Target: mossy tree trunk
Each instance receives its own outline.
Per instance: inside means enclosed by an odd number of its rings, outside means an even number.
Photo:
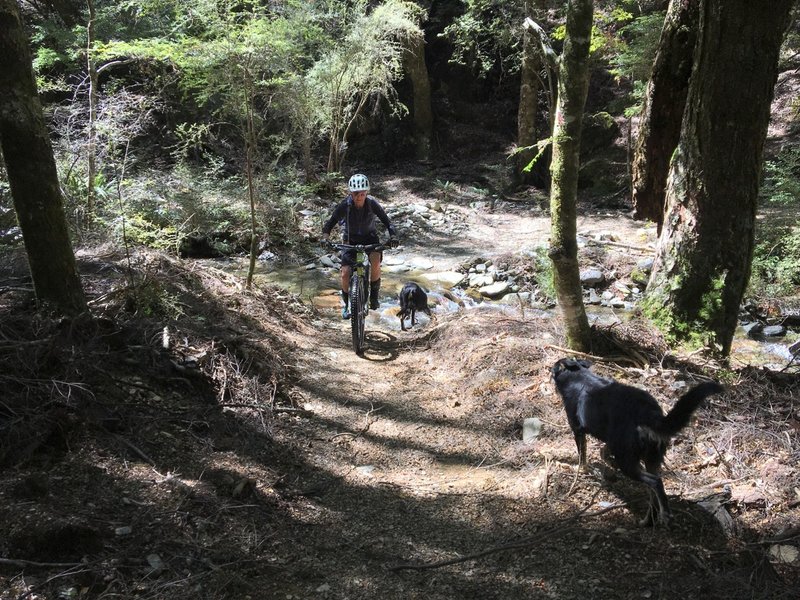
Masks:
[[[680,140],[669,170],[664,226],[658,243],[654,268],[647,290],[645,310],[672,338],[710,344],[725,356],[729,354],[741,301],[750,275],[760,171],[781,42],[794,0],[774,0],[768,10],[749,0],[701,0],[699,36]]]
[[[558,302],[564,319],[568,346],[575,350],[586,351],[590,350],[590,330],[583,302],[582,288],[580,284],[576,234],[576,215],[580,140],[583,115],[589,80],[588,61],[593,12],[593,0],[569,0],[564,48],[560,61],[557,102],[553,134],[553,153],[551,165],[552,184],[550,197],[551,219],[551,235],[549,255],[553,262],[554,270],[554,280]]]
[[[0,0],[0,114],[0,141],[17,217],[25,244],[35,291],[38,301],[63,314],[72,315],[86,311],[87,306],[76,267],[74,255],[69,236],[55,162],[36,87],[28,43],[16,0]]]
[[[663,222],[666,183],[670,160],[678,143],[693,64],[694,49],[697,36],[700,0],[670,0],[650,79],[647,85],[632,166],[632,191],[635,219],[648,219],[656,223],[660,232]]]
[[[523,42],[520,75],[520,89],[517,122],[517,147],[530,149],[522,150],[516,155],[514,174],[518,183],[530,183],[532,178],[530,172],[524,172],[525,168],[537,154],[537,150],[533,147],[537,141],[536,123],[538,110],[539,79],[538,72],[541,67],[541,60],[536,37],[533,31],[525,27],[523,35]],[[525,16],[532,19],[535,15],[534,11],[543,4],[543,0],[525,0],[524,4]]]
[[[412,83],[413,93],[413,112],[415,155],[418,160],[429,160],[431,153],[433,130],[433,114],[431,102],[431,91],[430,80],[425,58],[425,45],[424,34],[420,33],[409,37],[407,49],[404,56],[405,70]]]

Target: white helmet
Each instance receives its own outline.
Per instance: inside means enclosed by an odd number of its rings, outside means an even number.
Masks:
[[[355,174],[349,179],[348,186],[350,192],[368,191],[370,190],[370,186],[368,178],[362,174]]]

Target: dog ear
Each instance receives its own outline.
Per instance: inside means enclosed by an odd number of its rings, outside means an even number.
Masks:
[[[582,369],[589,369],[592,363],[590,361],[583,359],[566,358],[558,360],[553,369],[554,374],[563,371],[563,370],[578,371]]]
[[[553,366],[551,370],[553,377],[557,377],[561,373],[566,370],[575,370],[571,365],[575,360],[567,358],[562,358],[557,361]]]

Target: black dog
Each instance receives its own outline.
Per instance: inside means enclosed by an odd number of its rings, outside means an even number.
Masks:
[[[427,301],[427,294],[417,283],[409,282],[404,285],[399,295],[400,309],[399,316],[402,330],[406,332],[405,319],[410,315],[412,328],[415,323],[415,314],[417,310],[425,313],[431,317],[431,311],[428,306]]]
[[[723,388],[715,382],[702,383],[685,393],[665,416],[656,400],[646,391],[598,376],[589,370],[591,362],[567,358],[556,362],[551,369],[556,388],[562,399],[569,423],[574,435],[579,455],[579,468],[586,469],[586,445],[585,434],[589,434],[604,442],[620,470],[632,479],[644,482],[654,490],[657,501],[657,521],[665,526],[672,516],[659,472],[669,441],[688,424],[692,414],[708,396],[722,392]],[[644,471],[639,463],[644,461]],[[654,514],[651,506],[650,517]]]

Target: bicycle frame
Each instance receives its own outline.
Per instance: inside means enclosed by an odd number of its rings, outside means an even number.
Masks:
[[[369,311],[368,297],[370,289],[371,264],[370,253],[385,250],[384,244],[351,245],[347,244],[330,244],[341,251],[355,250],[356,256],[350,277],[349,284],[350,313],[353,348],[357,355],[363,354],[364,348],[365,326],[365,318]]]

